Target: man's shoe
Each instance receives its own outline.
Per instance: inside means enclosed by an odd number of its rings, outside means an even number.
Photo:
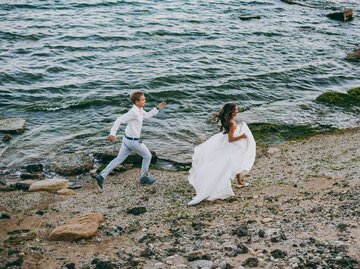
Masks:
[[[103,176],[101,174],[97,174],[99,175],[96,175],[96,179],[97,183],[102,190],[103,188],[104,179]]]
[[[156,179],[145,176],[143,177],[141,177],[140,180],[140,184],[143,185],[152,184],[157,181],[156,180]]]

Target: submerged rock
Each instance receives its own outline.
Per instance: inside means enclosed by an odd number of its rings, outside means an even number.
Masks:
[[[34,183],[30,185],[29,191],[46,191],[55,192],[62,189],[66,189],[69,185],[68,180],[64,179],[46,179],[48,180],[43,180],[35,182]]]
[[[353,19],[353,11],[349,9],[350,10],[345,10],[341,12],[337,12],[328,14],[326,16],[331,19],[336,20],[345,21],[349,21]]]
[[[356,49],[347,55],[346,59],[352,61],[360,61],[360,47]]]
[[[67,223],[56,228],[51,232],[49,236],[49,240],[56,241],[71,241],[75,240],[91,238],[95,236],[100,223],[105,219],[102,214],[94,212],[90,213],[83,214],[67,222]]]
[[[257,15],[258,16],[254,15],[256,16],[240,16],[238,17],[242,20],[244,20],[259,19],[261,19],[261,17]]]
[[[26,120],[21,118],[8,118],[4,119],[0,119],[0,132],[18,133],[19,134],[24,132],[25,130],[26,124]]]
[[[334,91],[326,92],[322,94],[316,98],[316,102],[324,103],[338,106],[343,107],[349,109],[353,106],[360,107],[360,87],[349,90],[347,93],[335,92]]]
[[[2,140],[2,141],[6,142],[10,141],[13,137],[12,138],[11,134],[5,134]]]
[[[33,173],[42,172],[44,167],[43,164],[32,164],[28,165],[22,168],[24,169],[29,173]]]
[[[55,157],[50,167],[51,170],[61,175],[75,175],[80,174],[84,172],[90,171],[93,167],[93,163],[91,158],[87,155],[83,153],[69,153],[67,154],[62,154]]]

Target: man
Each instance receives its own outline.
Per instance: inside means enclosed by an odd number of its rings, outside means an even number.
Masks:
[[[150,111],[146,112],[143,108],[146,102],[144,93],[140,91],[137,91],[130,94],[130,100],[134,105],[128,112],[118,117],[111,129],[108,139],[111,142],[115,142],[116,138],[116,133],[121,123],[127,123],[127,125],[120,149],[117,157],[110,162],[105,169],[96,176],[96,180],[100,188],[103,188],[104,181],[114,168],[123,162],[129,155],[132,151],[138,154],[143,158],[140,179],[140,184],[150,184],[155,183],[156,179],[148,177],[148,171],[152,156],[148,148],[142,142],[140,139],[142,124],[144,118],[150,118],[156,115],[160,109],[164,109],[166,105],[165,101],[160,103]]]

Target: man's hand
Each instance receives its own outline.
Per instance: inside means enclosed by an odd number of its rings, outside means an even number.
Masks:
[[[166,102],[162,102],[158,104],[157,107],[158,110],[165,108],[166,104]]]
[[[114,135],[109,135],[107,139],[109,140],[107,141],[114,142],[115,142],[116,138]]]
[[[247,138],[246,134],[244,132],[241,136],[241,138]]]

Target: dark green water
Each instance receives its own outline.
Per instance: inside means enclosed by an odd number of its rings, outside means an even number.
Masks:
[[[360,84],[360,63],[344,61],[346,54],[356,48],[360,41],[360,6],[358,0],[332,1],[300,1],[315,8],[286,4],[278,0],[256,1],[180,1],[111,1],[107,0],[69,1],[0,1],[0,117],[25,117],[29,126],[24,134],[17,136],[9,143],[0,143],[0,171],[5,172],[20,165],[40,160],[49,160],[58,153],[77,151],[93,152],[109,146],[105,139],[116,117],[131,108],[127,93],[137,89],[145,90],[148,110],[161,101],[166,101],[169,106],[156,117],[144,123],[143,136],[145,143],[161,157],[181,161],[190,161],[193,147],[219,130],[211,122],[212,114],[228,101],[235,101],[243,112],[238,116],[248,123],[263,123],[295,125],[305,124],[316,127],[322,125],[342,128],[360,125],[359,115],[350,111],[313,102],[319,94],[331,90],[343,92]],[[355,19],[350,22],[338,22],[326,18],[326,14],[346,7],[354,9]],[[240,15],[261,15],[261,20],[241,21]],[[117,135],[123,135],[123,125]]]

